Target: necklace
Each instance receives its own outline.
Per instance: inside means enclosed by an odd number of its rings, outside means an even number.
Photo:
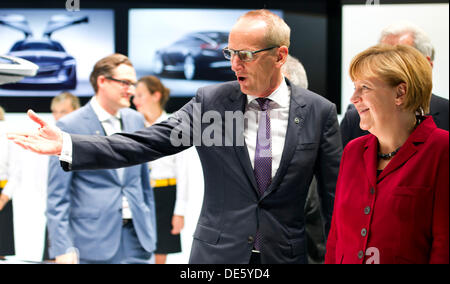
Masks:
[[[385,154],[379,152],[378,154],[377,152],[377,156],[382,159],[387,160],[391,159],[400,149],[402,147],[400,147],[398,148],[392,152]]]

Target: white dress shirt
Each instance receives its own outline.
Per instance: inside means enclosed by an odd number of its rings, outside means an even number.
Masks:
[[[274,177],[280,164],[282,152],[283,152],[288,122],[290,101],[290,91],[283,77],[283,80],[279,87],[270,95],[267,98],[271,100],[269,103],[269,108],[272,149],[272,178]],[[246,122],[244,126],[244,136],[252,166],[254,168],[254,161],[259,121],[259,114],[261,111],[259,104],[256,100],[258,98],[247,94],[247,105],[245,111]]]
[[[117,112],[116,115],[112,115],[102,108],[98,102],[95,95],[90,101],[90,103],[96,115],[101,123],[104,130],[107,136],[109,136],[115,133],[121,132],[122,128],[120,120],[121,119],[120,112]],[[132,215],[127,198],[122,194],[122,219],[131,219]],[[123,182],[124,168],[116,169],[120,181]]]
[[[150,173],[150,177],[152,180],[176,178],[177,179],[176,192],[176,199],[175,206],[173,214],[176,215],[184,216],[186,212],[186,208],[188,199],[188,181],[189,177],[188,170],[188,166],[189,162],[186,159],[186,155],[183,150],[182,152],[172,155],[163,157],[153,161],[149,162]],[[158,123],[166,120],[170,116],[164,111],[159,118],[154,123]],[[146,126],[150,126],[147,123]]]

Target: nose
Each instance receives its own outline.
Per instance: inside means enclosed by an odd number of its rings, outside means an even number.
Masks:
[[[355,88],[355,91],[354,91],[352,96],[350,97],[350,101],[352,104],[356,104],[360,99],[360,92],[359,90]]]
[[[230,62],[231,60],[231,69],[235,72],[236,72],[242,69],[243,65],[243,63],[240,59],[239,56],[233,54],[231,57]]]

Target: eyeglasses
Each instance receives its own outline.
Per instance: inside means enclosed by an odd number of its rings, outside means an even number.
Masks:
[[[109,76],[104,78],[106,78],[106,79],[120,83],[122,87],[127,89],[132,87],[136,88],[137,84],[138,83],[133,83],[129,81],[117,79]]]
[[[270,47],[254,51],[244,50],[236,50],[230,49],[226,46],[223,50],[223,54],[226,59],[231,60],[232,56],[234,55],[238,55],[238,56],[241,61],[248,62],[254,60],[254,54],[264,51],[270,50],[276,48],[278,48],[278,46],[274,46]]]

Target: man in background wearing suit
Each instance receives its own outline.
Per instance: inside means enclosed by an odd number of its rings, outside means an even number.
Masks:
[[[429,38],[422,29],[408,22],[399,22],[386,27],[381,33],[379,42],[392,45],[403,44],[409,45],[414,47],[424,55],[433,67],[433,64],[435,53],[434,49]],[[344,147],[350,141],[358,137],[368,134],[370,132],[362,130],[359,126],[360,120],[359,114],[353,104],[350,104],[340,125],[342,137],[342,142]],[[445,130],[449,131],[449,101],[446,99],[432,94],[430,104],[430,114],[438,127]]]
[[[50,257],[56,257],[56,263],[76,263],[78,252],[81,263],[151,263],[155,242],[154,207],[153,194],[150,188],[148,170],[145,164],[114,170],[104,170],[63,172],[58,157],[51,157],[49,167],[47,213],[50,244]],[[133,66],[126,56],[119,54],[114,54],[98,61],[89,77],[95,93],[89,103],[59,120],[56,125],[68,133],[85,134],[100,136],[110,135],[116,132],[132,132],[144,127],[143,119],[140,114],[128,108],[130,104],[129,100],[134,91],[136,76]]]
[[[41,125],[39,134],[8,134],[9,138],[24,147],[42,154],[60,155],[63,167],[67,170],[114,168],[133,165],[176,153],[195,145],[202,163],[205,181],[204,201],[195,233],[189,263],[307,263],[304,211],[306,196],[314,174],[317,178],[317,185],[327,233],[330,225],[335,188],[342,149],[335,105],[318,95],[290,83],[281,73],[281,69],[287,58],[290,39],[290,29],[282,19],[267,10],[255,10],[241,16],[230,32],[228,46],[224,51],[224,56],[229,60],[238,80],[200,88],[193,99],[167,120],[131,134],[118,134],[108,137],[67,134],[48,125],[33,112],[29,112],[30,118]],[[181,144],[177,144],[180,132],[188,134]],[[203,119],[197,124],[199,115]],[[244,113],[246,119],[239,119]]]

